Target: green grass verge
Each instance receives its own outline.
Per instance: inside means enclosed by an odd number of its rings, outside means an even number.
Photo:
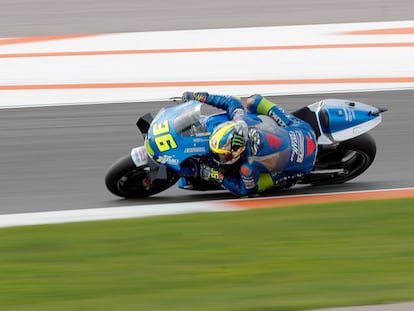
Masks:
[[[410,300],[414,300],[414,199],[331,204],[247,211],[238,213],[197,214],[127,220],[10,228],[0,229],[0,310],[192,310],[253,310],[257,311],[278,310],[301,310],[330,306],[371,304]]]

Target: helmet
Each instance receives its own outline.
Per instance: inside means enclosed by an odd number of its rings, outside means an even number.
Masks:
[[[248,136],[248,129],[247,124],[243,121],[229,121],[219,125],[214,131],[209,140],[209,147],[212,152],[213,158],[218,164],[223,165],[230,165],[236,162],[241,156],[245,150]]]

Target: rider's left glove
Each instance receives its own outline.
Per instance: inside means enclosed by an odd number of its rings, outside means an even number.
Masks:
[[[192,100],[196,100],[201,102],[204,103],[206,102],[209,95],[207,92],[195,92],[197,93],[191,92],[184,92],[182,95],[182,102],[186,102]]]

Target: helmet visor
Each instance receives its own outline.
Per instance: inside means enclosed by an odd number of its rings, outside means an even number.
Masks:
[[[218,163],[223,164],[231,164],[233,160],[233,154],[230,152],[226,152],[228,153],[220,153],[222,154],[217,153],[213,153],[213,157]]]

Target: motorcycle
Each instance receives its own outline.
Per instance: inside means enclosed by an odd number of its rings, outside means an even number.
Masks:
[[[112,194],[125,198],[145,198],[163,191],[177,183],[180,188],[192,190],[222,190],[220,183],[213,179],[206,180],[191,173],[196,166],[205,163],[213,164],[209,151],[209,137],[216,125],[229,120],[225,111],[205,116],[201,114],[201,102],[193,100],[186,102],[180,102],[179,98],[171,98],[176,103],[170,107],[162,108],[154,118],[148,113],[138,119],[137,125],[144,138],[144,145],[132,149],[130,153],[119,159],[108,169],[105,178],[105,185]],[[376,144],[373,138],[368,132],[382,122],[381,114],[387,110],[359,102],[339,99],[325,99],[294,111],[292,114],[310,124],[316,134],[318,149],[316,161],[310,174],[289,181],[274,188],[288,188],[296,184],[322,185],[343,183],[353,179],[367,170],[374,160],[376,153]],[[248,117],[255,122],[267,122],[275,125],[274,121],[266,116],[252,114],[248,112]],[[238,174],[236,170],[227,170],[223,174]],[[219,167],[211,173],[220,174]]]

